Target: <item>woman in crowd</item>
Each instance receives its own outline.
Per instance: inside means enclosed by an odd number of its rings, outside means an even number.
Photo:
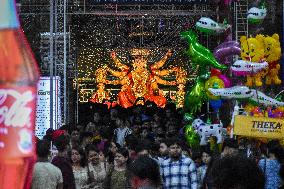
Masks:
[[[199,187],[197,188],[201,188],[203,181],[203,180],[205,177],[205,175],[207,171],[207,169],[212,157],[212,152],[210,151],[210,147],[202,151],[201,157],[202,163],[202,165],[198,167],[197,172],[197,178]]]
[[[103,187],[103,183],[106,177],[109,167],[106,161],[100,161],[100,152],[95,146],[91,145],[87,147],[87,154],[89,162],[88,166],[88,170],[90,177],[91,187],[89,188],[96,189],[102,189]]]
[[[89,181],[88,172],[86,168],[86,160],[85,153],[81,148],[73,147],[71,151],[71,158],[72,168],[75,180],[76,188],[77,189],[85,189],[89,188],[88,183],[89,185]]]
[[[107,147],[109,152],[108,153],[108,161],[111,165],[112,164],[114,163],[114,159],[115,155],[117,152],[117,151],[120,147],[120,145],[114,142],[110,142],[108,147],[108,145],[105,146]]]
[[[124,148],[120,148],[117,152],[115,156],[115,160],[114,166],[111,167],[109,173],[108,171],[107,177],[104,184],[104,188],[107,189],[123,189],[130,188],[129,177],[128,170],[129,154],[128,150]]]
[[[278,141],[271,141],[267,144],[268,152],[268,158],[261,159],[258,164],[263,171],[265,176],[265,189],[275,189],[279,187],[281,183],[281,179],[279,175],[279,171],[284,158],[283,149],[280,145]]]

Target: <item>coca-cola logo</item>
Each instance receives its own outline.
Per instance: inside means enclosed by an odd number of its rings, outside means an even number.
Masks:
[[[32,108],[27,106],[27,104],[33,100],[34,98],[32,91],[27,91],[20,93],[18,91],[11,89],[0,89],[0,125],[4,124],[7,127],[30,127],[31,125],[30,115],[32,111]]]

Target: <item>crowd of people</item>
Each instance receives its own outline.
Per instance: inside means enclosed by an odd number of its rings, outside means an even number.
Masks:
[[[158,108],[154,104],[140,105],[125,109],[118,106],[109,109],[101,104],[92,104],[84,107],[81,111],[79,125],[65,125],[57,130],[48,129],[43,139],[37,141],[37,154],[38,158],[34,168],[32,183],[32,189],[39,189],[43,188],[52,189],[123,189],[127,188],[142,189],[258,189],[276,189],[283,188],[284,168],[282,164],[284,157],[284,151],[278,141],[273,140],[267,143],[260,143],[255,140],[225,138],[221,149],[212,147],[212,145],[195,147],[193,150],[187,143],[184,137],[184,127],[187,123],[183,118],[183,113],[172,104],[168,104],[165,108]]]

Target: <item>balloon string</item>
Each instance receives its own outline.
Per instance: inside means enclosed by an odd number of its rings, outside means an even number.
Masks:
[[[281,91],[274,97],[275,99],[281,94],[284,92],[284,90]]]

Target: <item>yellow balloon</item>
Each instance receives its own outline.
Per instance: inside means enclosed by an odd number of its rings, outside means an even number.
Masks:
[[[224,88],[225,85],[224,84],[223,80],[222,80],[216,76],[212,76],[214,77],[210,77],[206,82],[205,85],[206,93],[209,98],[210,99],[215,100],[217,100],[221,97],[217,96],[215,96],[207,89],[212,88],[216,89],[223,88]]]

